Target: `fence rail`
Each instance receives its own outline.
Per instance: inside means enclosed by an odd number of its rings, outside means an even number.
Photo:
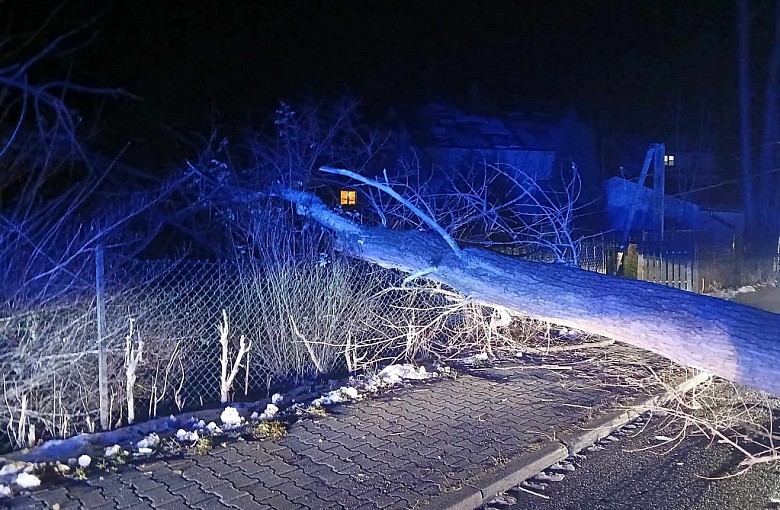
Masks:
[[[637,279],[664,285],[691,292],[702,292],[698,275],[698,267],[695,252],[674,250],[663,252],[654,252],[650,251],[638,253],[637,270]]]

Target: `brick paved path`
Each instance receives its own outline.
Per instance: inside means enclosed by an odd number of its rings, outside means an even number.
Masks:
[[[150,461],[144,464],[123,466],[120,472],[47,488],[13,499],[13,508],[89,508],[94,510],[111,508],[208,509],[216,508],[267,509],[308,508],[359,509],[436,507],[436,498],[452,492],[477,475],[497,469],[515,455],[536,449],[555,440],[555,434],[578,427],[594,417],[587,407],[603,404],[605,396],[612,399],[614,393],[593,391],[592,386],[561,371],[525,367],[517,370],[484,370],[485,376],[465,375],[393,391],[379,398],[331,409],[327,418],[300,421],[291,427],[287,436],[279,442],[235,442],[214,448],[208,455]]]

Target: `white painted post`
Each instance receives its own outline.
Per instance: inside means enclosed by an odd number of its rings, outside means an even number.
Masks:
[[[110,425],[109,418],[109,403],[107,377],[107,364],[104,338],[105,330],[105,311],[104,288],[104,255],[102,245],[98,245],[95,250],[96,280],[97,327],[98,373],[99,387],[100,422],[103,430],[108,430]]]

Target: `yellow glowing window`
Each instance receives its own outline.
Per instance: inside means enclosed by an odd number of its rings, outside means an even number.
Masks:
[[[670,155],[666,154],[668,155],[664,155],[664,165],[667,166],[671,167],[675,166],[675,157],[674,155]]]
[[[341,190],[340,195],[340,205],[356,205],[356,190]]]

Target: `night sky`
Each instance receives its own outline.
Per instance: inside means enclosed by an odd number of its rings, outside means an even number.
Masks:
[[[70,0],[59,19],[59,26],[72,26],[98,13],[95,41],[62,64],[84,83],[123,87],[143,99],[129,107],[176,125],[207,127],[218,113],[221,122],[251,124],[269,113],[278,100],[311,95],[319,97],[349,92],[363,99],[367,111],[381,113],[394,104],[411,104],[433,98],[465,99],[475,92],[495,103],[520,99],[557,108],[572,106],[601,128],[646,136],[663,135],[668,126],[670,108],[679,104],[692,124],[703,109],[714,117],[721,139],[736,138],[736,40],[733,1],[573,2],[544,1],[470,2],[328,1],[144,0],[126,1]],[[757,77],[765,60],[772,14],[770,9],[757,18],[754,34]],[[15,12],[19,19],[34,19],[46,12],[39,4],[9,1],[4,10]]]

